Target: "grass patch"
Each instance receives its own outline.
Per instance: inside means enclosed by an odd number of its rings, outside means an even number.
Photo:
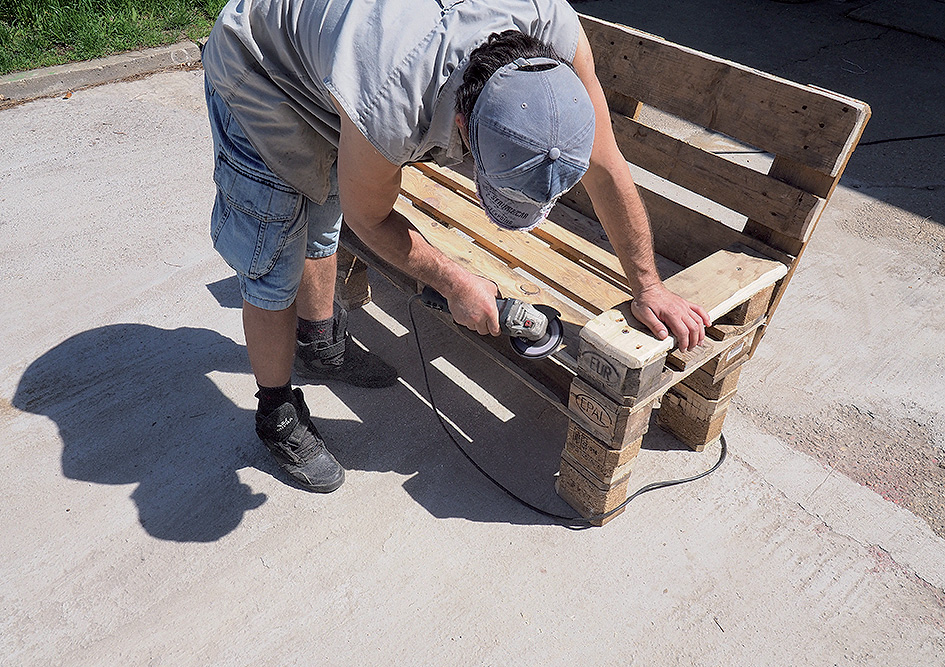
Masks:
[[[226,0],[0,0],[0,74],[101,57],[110,54],[173,43],[185,38],[195,40],[207,36]]]

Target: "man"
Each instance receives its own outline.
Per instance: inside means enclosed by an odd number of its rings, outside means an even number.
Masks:
[[[467,145],[476,166],[477,190],[489,217],[500,226],[525,229],[541,222],[558,196],[582,179],[629,279],[634,295],[633,314],[662,339],[671,331],[683,350],[701,344],[708,318],[704,310],[665,290],[656,271],[648,220],[625,161],[617,148],[602,89],[595,75],[590,48],[573,9],[563,0],[232,0],[222,12],[204,50],[208,103],[216,156],[214,177],[218,190],[210,231],[216,248],[238,274],[244,300],[243,322],[251,365],[259,387],[255,430],[282,466],[304,488],[327,493],[339,487],[345,475],[316,432],[300,390],[291,388],[292,363],[302,378],[342,380],[358,386],[389,386],[397,373],[378,358],[348,343],[345,312],[333,310],[336,246],[341,217],[362,240],[386,260],[444,294],[456,322],[486,336],[499,334],[495,284],[468,272],[435,250],[394,209],[403,164],[429,158],[446,165],[460,160]]]

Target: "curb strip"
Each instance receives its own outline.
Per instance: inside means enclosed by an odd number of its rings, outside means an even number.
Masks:
[[[0,101],[23,102],[37,98],[58,96],[78,89],[112,82],[127,78],[174,68],[190,66],[200,62],[200,47],[190,40],[174,44],[105,57],[100,59],[55,66],[11,74],[0,77]]]

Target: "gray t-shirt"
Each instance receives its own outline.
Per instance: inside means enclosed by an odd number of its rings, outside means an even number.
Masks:
[[[446,166],[462,159],[462,143],[454,122],[455,96],[469,54],[493,33],[515,28],[552,46],[563,60],[574,61],[580,26],[574,10],[563,0],[230,0],[220,15],[202,54],[208,81],[223,98],[250,141],[273,172],[314,201],[322,202],[328,193],[328,172],[337,155],[340,119],[330,98],[336,99],[351,120],[386,159],[398,165],[430,158]]]

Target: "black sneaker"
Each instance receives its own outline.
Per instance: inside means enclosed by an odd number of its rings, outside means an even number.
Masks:
[[[297,339],[297,349],[295,361],[295,368],[299,378],[311,381],[338,380],[357,387],[374,388],[390,387],[397,382],[398,372],[379,357],[363,349],[352,341],[346,330],[347,312],[341,309],[335,316],[331,341],[304,342]]]
[[[344,480],[344,469],[328,451],[312,422],[301,389],[294,388],[294,402],[286,402],[264,417],[256,414],[256,432],[284,470],[303,487],[314,492],[329,493],[340,487]]]

